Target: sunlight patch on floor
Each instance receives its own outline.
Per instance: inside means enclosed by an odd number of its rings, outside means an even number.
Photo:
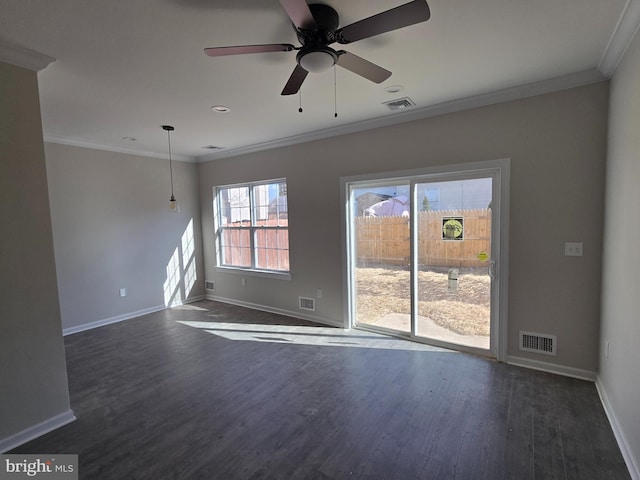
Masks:
[[[359,348],[373,348],[395,350],[440,352],[457,353],[450,350],[378,334],[358,330],[323,327],[255,324],[227,323],[187,321],[178,321],[184,325],[201,329],[209,333],[229,340],[277,343],[317,346],[335,346]]]
[[[172,308],[176,310],[184,310],[203,311],[208,311],[208,309],[206,308],[199,307],[195,305],[187,304],[183,304],[178,306],[172,307]]]

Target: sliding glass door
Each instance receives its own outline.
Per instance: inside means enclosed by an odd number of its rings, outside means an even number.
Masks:
[[[491,307],[491,265],[492,177],[481,177],[432,182],[418,182],[414,184],[416,194],[422,201],[422,208],[416,212],[415,232],[416,314],[415,335],[444,342],[486,349],[490,349]]]
[[[496,280],[499,243],[494,237],[500,230],[498,210],[500,203],[500,168],[455,171],[363,180],[344,181],[348,201],[347,228],[349,315],[353,326],[406,337],[415,340],[464,350],[481,351],[497,357],[499,291]]]
[[[390,183],[382,181],[353,187],[352,191],[353,207],[352,226],[354,234],[353,255],[355,323],[359,325],[380,328],[407,333],[411,333],[410,231],[410,186],[408,181]]]

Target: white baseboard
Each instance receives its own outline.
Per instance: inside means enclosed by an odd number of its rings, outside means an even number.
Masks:
[[[136,311],[105,319],[99,320],[93,322],[63,329],[63,334],[64,336],[73,334],[111,324],[120,322],[148,314],[163,310],[168,307],[164,305],[158,305],[149,308]],[[201,300],[205,299],[205,295],[198,295],[190,298],[172,306],[179,306],[179,305],[192,303]]]
[[[153,313],[167,308],[163,305],[156,306],[141,310],[124,314],[109,318],[103,319],[80,325],[63,329],[63,335],[65,336],[96,328],[107,325],[127,320],[147,314]]]
[[[316,316],[301,312],[291,311],[274,307],[246,302],[240,300],[206,294],[206,299],[248,308],[261,311],[282,315],[309,321],[339,328],[344,328],[342,322],[335,320]]]
[[[72,410],[70,409],[67,411],[50,418],[38,424],[32,426],[8,437],[0,440],[0,454],[11,450],[29,441],[41,436],[76,420],[76,418]]]
[[[182,302],[182,304],[188,304],[203,300],[207,299],[205,298],[207,297],[203,294],[204,295],[200,295],[192,297],[191,297]]]
[[[635,459],[624,434],[620,426],[621,424],[618,420],[609,401],[605,390],[599,376],[596,379],[596,388],[601,400],[605,412],[613,431],[615,437],[632,479],[635,480],[640,480],[640,459]]]
[[[507,359],[508,364],[547,372],[574,378],[595,382],[597,374],[593,371],[585,370],[556,364],[547,362],[514,356],[508,356]]]

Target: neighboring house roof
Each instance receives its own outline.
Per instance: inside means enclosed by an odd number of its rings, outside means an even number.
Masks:
[[[373,205],[384,200],[391,198],[391,195],[380,193],[371,192],[367,192],[358,196],[356,200],[357,206],[357,213],[359,216],[364,215],[365,210],[366,210]]]
[[[409,216],[410,210],[409,199],[405,196],[398,196],[377,203],[368,208],[364,212],[364,214],[370,216]]]

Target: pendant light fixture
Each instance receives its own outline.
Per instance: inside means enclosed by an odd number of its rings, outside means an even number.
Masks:
[[[168,141],[169,160],[170,174],[170,179],[171,193],[170,200],[169,204],[171,212],[178,212],[178,204],[176,199],[174,195],[173,184],[172,166],[171,145],[170,136],[170,132],[175,130],[173,126],[167,125],[163,125],[162,128],[163,130],[167,131]]]

